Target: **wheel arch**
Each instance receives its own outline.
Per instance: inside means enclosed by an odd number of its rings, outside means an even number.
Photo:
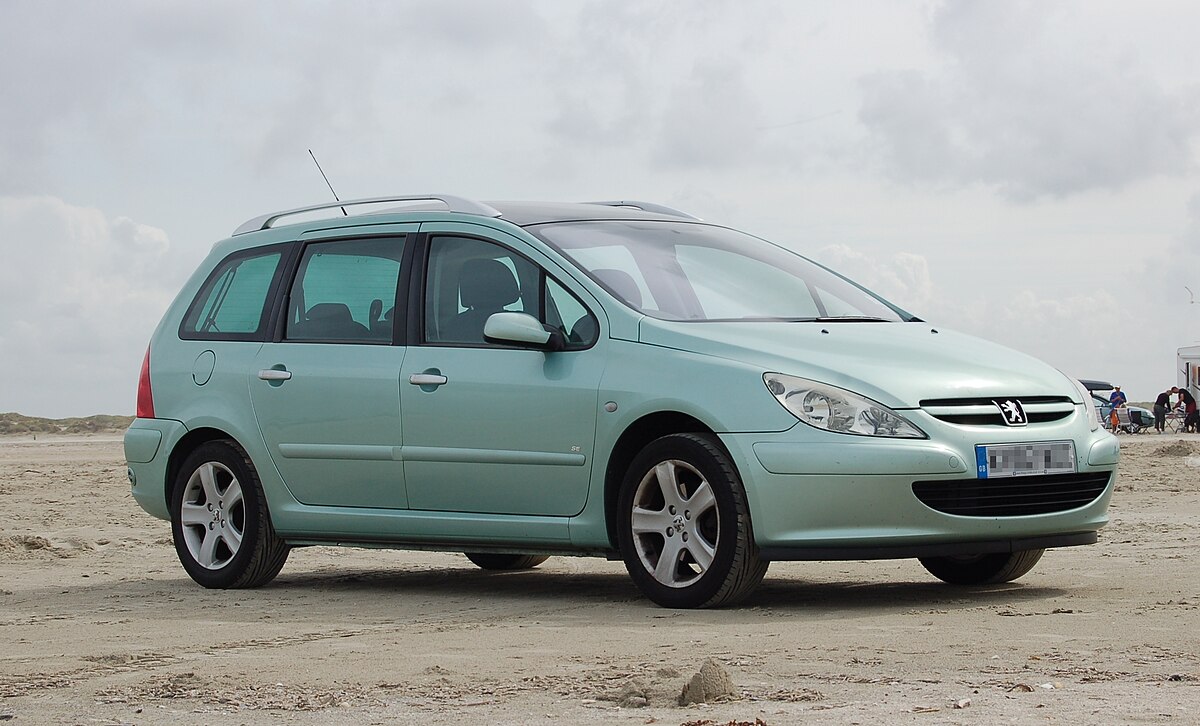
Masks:
[[[604,501],[605,525],[610,544],[615,547],[618,541],[617,528],[617,508],[622,482],[626,472],[636,455],[649,443],[663,436],[682,433],[714,434],[713,429],[695,417],[678,411],[659,411],[642,416],[633,422],[624,430],[611,450],[605,472],[604,487]],[[717,445],[724,449],[724,445],[714,436]]]

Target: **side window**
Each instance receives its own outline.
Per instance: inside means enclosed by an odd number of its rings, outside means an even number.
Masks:
[[[495,312],[506,311],[524,312],[540,317],[538,293],[540,270],[526,259],[499,245],[476,239],[452,237],[436,237],[431,239],[425,289],[425,341],[433,343],[451,343],[484,344],[483,329],[487,318]]]
[[[587,308],[572,294],[551,278],[547,278],[545,286],[546,298],[544,302],[545,318],[544,322],[557,328],[562,331],[567,341],[567,349],[585,348],[591,346],[596,340],[599,330],[597,321]]]
[[[404,242],[403,238],[389,237],[375,239],[313,243],[306,247],[290,292],[285,339],[310,342],[331,341],[373,343],[391,343],[397,293]]]
[[[277,272],[282,254],[276,251],[268,254],[248,254],[238,253],[224,260],[215,270],[193,301],[180,329],[180,336],[185,339],[234,340],[258,340],[265,332],[266,316],[264,311],[272,283]]]

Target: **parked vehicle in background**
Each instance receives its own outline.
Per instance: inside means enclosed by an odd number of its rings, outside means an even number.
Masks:
[[[1116,386],[1106,381],[1092,379],[1079,379],[1081,384],[1088,390],[1092,403],[1097,410],[1102,426],[1112,429],[1111,419],[1112,405],[1108,395]],[[1154,418],[1153,411],[1140,406],[1125,404],[1129,414],[1129,422],[1118,424],[1118,430],[1133,434],[1154,428]]]
[[[1177,381],[1176,386],[1187,389],[1192,396],[1200,400],[1200,344],[1187,345],[1177,349]]]
[[[1026,355],[924,322],[848,279],[779,246],[659,205],[637,202],[483,203],[442,194],[341,202],[263,215],[217,244],[172,304],[150,342],[139,380],[137,417],[124,438],[132,494],[145,511],[169,521],[183,569],[204,587],[235,588],[265,585],[280,571],[292,547],[333,544],[459,551],[487,570],[534,568],[552,554],[621,557],[637,586],[654,602],[670,607],[704,607],[735,603],[755,589],[772,560],[917,558],[935,577],[960,586],[1007,582],[1031,570],[1047,548],[1090,544],[1105,524],[1120,450],[1077,381]],[[345,207],[374,213],[312,219]]]

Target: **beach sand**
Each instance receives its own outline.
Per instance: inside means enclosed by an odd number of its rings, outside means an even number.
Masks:
[[[129,495],[119,437],[0,439],[0,718],[17,724],[528,723],[632,724],[823,723],[1195,723],[1200,704],[1200,435],[1122,436],[1123,462],[1109,524],[1097,545],[1049,551],[1032,572],[1011,585],[963,590],[939,584],[914,561],[774,563],[760,589],[742,606],[717,612],[658,609],[638,593],[619,562],[558,557],[527,573],[486,573],[455,554],[317,547],[296,550],[271,586],[249,591],[210,591],[193,584],[176,561],[168,524],[142,513]],[[678,695],[711,658],[704,680],[733,686],[721,701],[678,706]]]

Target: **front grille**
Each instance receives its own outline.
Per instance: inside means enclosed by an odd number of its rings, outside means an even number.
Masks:
[[[1074,412],[1076,406],[1069,398],[1060,396],[1009,396],[992,398],[927,399],[920,401],[919,406],[936,419],[956,425],[989,426],[1005,426],[1004,417],[992,401],[1012,398],[1020,401],[1026,412],[1028,424],[1046,423],[1066,418]]]
[[[914,494],[922,503],[939,512],[963,516],[990,517],[1010,517],[1060,512],[1085,506],[1099,498],[1108,485],[1111,475],[1108,471],[1099,473],[1067,474],[980,479],[925,481],[914,482],[912,486]]]

